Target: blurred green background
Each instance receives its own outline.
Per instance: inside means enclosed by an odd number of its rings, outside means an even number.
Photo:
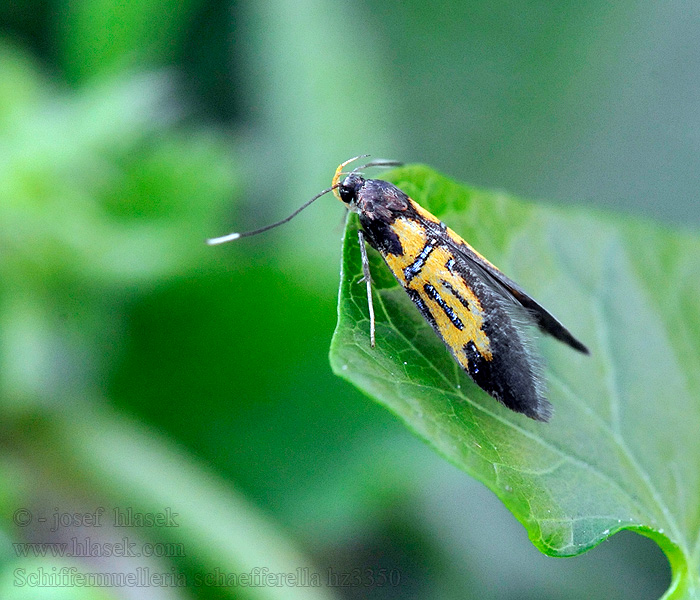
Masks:
[[[342,209],[329,196],[283,229],[224,247],[206,248],[204,238],[270,223],[326,187],[338,162],[357,154],[424,162],[458,179],[530,197],[617,209],[691,227],[699,225],[700,13],[686,2],[400,2],[231,2],[223,0],[27,0],[0,5],[0,598],[657,598],[669,584],[669,565],[653,543],[632,533],[621,533],[584,556],[566,560],[543,557],[529,544],[525,531],[487,490],[443,461],[386,412],[331,374],[326,355],[335,320]],[[151,578],[141,585],[31,584],[25,574],[48,575],[70,573],[166,573],[174,577],[172,586]],[[298,574],[296,585],[196,585],[204,574],[252,573],[255,569]],[[178,514],[170,527],[113,528],[113,512]],[[154,556],[97,556],[125,537]],[[57,545],[89,539],[98,551],[54,558]],[[106,509],[99,528],[76,519]],[[303,573],[320,575],[304,586]]]

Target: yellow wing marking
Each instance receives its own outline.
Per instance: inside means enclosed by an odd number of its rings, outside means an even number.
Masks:
[[[417,221],[399,217],[392,223],[392,229],[399,237],[403,250],[402,256],[387,254],[384,258],[395,276],[404,287],[415,291],[430,310],[440,334],[458,361],[464,368],[468,368],[464,347],[471,340],[481,355],[487,360],[492,360],[490,342],[483,329],[485,315],[480,300],[462,277],[451,272],[447,265],[453,256],[446,248],[436,245],[431,249],[422,262],[420,268],[408,279],[405,270],[416,263],[430,241],[424,227]],[[448,314],[445,305],[458,318],[462,325],[460,330]],[[421,216],[433,222],[438,222],[435,217],[421,209]],[[432,286],[440,297],[436,298],[426,292],[426,285]],[[467,309],[455,294],[459,295],[468,305]]]
[[[495,270],[500,273],[500,270],[481,254],[477,251],[458,234],[453,230],[447,226],[446,230],[446,234],[454,240],[455,242],[463,244],[472,252]],[[414,201],[409,199],[412,205],[412,206],[419,215],[426,220],[440,225],[440,220],[426,210]]]

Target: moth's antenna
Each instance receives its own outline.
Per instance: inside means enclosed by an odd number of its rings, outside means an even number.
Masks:
[[[327,193],[333,191],[336,196],[340,199],[337,189],[340,184],[339,180],[342,174],[342,169],[350,163],[361,158],[365,158],[370,155],[364,154],[352,158],[342,163],[336,170],[331,186],[318,194],[304,204],[287,217],[279,221],[252,231],[231,233],[220,237],[212,238],[206,240],[207,245],[218,245],[244,237],[248,237],[262,233],[286,223],[292,219],[316,200]],[[385,166],[399,166],[404,164],[398,161],[378,160],[366,164],[353,170],[352,173],[365,168]]]
[[[391,167],[402,166],[404,163],[400,161],[392,160],[381,160],[372,161],[370,162],[355,168],[351,173],[355,173],[363,169],[375,167]]]
[[[244,237],[256,235],[279,226],[289,221],[315,201],[322,196],[338,187],[339,183],[335,182],[332,186],[324,190],[305,203],[291,214],[287,217],[279,221],[252,231],[231,233],[220,237],[207,239],[206,242],[209,245],[218,245]]]

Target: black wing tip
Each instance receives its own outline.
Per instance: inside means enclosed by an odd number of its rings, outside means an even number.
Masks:
[[[550,421],[553,414],[553,407],[551,403],[542,397],[537,405],[524,414],[534,420],[545,423]]]
[[[524,394],[525,398],[515,396],[508,398],[503,398],[500,394],[486,390],[493,397],[501,403],[507,408],[514,412],[525,416],[536,421],[545,423],[550,421],[553,415],[554,409],[552,404],[538,392],[532,395],[528,394]]]
[[[522,415],[536,421],[546,423],[550,421],[553,415],[554,409],[551,403],[543,397],[532,398],[528,401],[524,402],[512,403],[505,402],[500,398],[494,395],[494,397],[509,409],[514,412]]]
[[[567,345],[573,349],[585,355],[590,355],[590,349],[577,339],[565,328],[557,321],[555,320],[557,327],[547,326],[543,326],[540,322],[540,329],[546,333],[554,337]]]
[[[590,355],[591,353],[587,346],[575,339],[576,338],[571,337],[571,339],[567,341],[569,346],[585,355]]]

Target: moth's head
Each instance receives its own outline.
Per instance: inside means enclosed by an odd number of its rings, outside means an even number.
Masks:
[[[339,184],[338,188],[339,197],[344,203],[349,205],[354,204],[357,198],[357,194],[359,190],[365,182],[364,178],[357,174],[353,173],[349,175]]]

